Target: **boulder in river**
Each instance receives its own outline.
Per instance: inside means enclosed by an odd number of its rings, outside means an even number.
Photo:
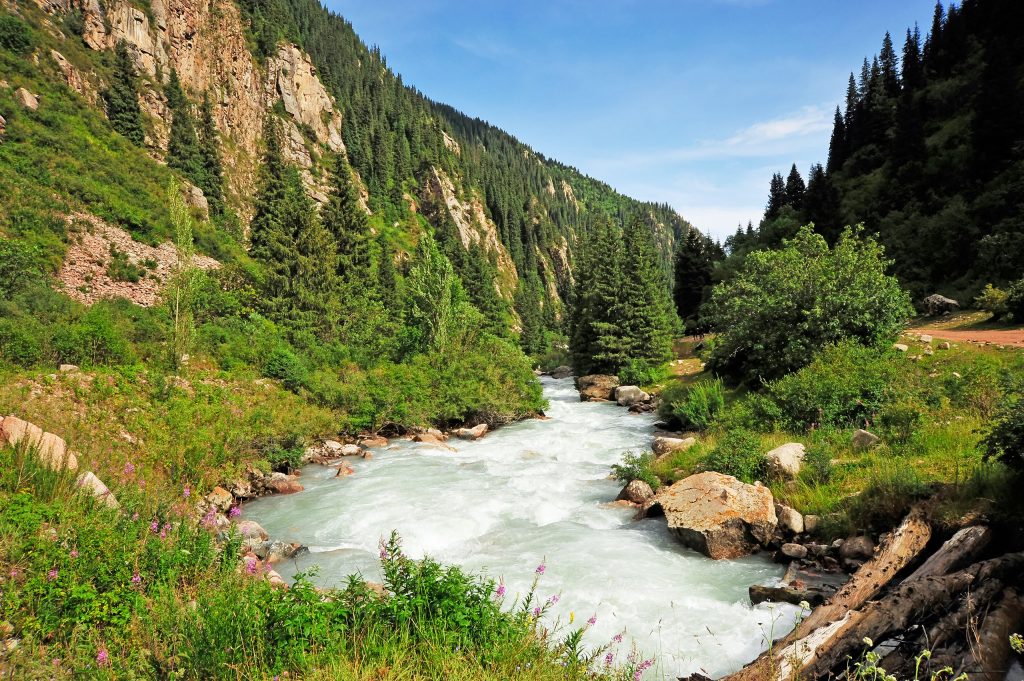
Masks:
[[[775,509],[779,528],[794,534],[802,534],[805,530],[805,523],[804,518],[799,512],[792,508],[776,502]]]
[[[488,431],[488,426],[484,422],[471,428],[459,428],[454,431],[454,435],[459,439],[472,441],[477,440],[484,436]]]
[[[650,401],[650,395],[645,392],[636,386],[620,386],[614,389],[614,397],[616,401],[620,406],[629,407],[638,404],[644,403]]]
[[[609,401],[613,399],[615,389],[619,386],[619,380],[616,376],[595,374],[584,376],[579,378],[577,383],[580,394],[581,401]]]
[[[746,484],[731,476],[715,472],[705,472],[690,476],[658,492],[646,510],[646,515],[654,515],[659,507],[666,518],[671,532],[684,544],[714,559],[729,559],[748,555],[771,542],[777,523],[772,494],[765,486]]]
[[[654,496],[654,491],[648,483],[642,480],[635,479],[627,483],[616,498],[617,501],[627,501],[633,504],[642,505]]]
[[[206,497],[206,501],[212,506],[221,511],[226,511],[233,503],[234,499],[232,494],[221,486],[216,486]]]
[[[550,377],[557,379],[563,379],[568,378],[572,376],[572,368],[568,366],[564,365],[557,367],[550,372]]]
[[[290,494],[300,492],[304,490],[303,486],[294,475],[286,475],[282,473],[273,473],[267,485],[274,493],[283,494]]]
[[[359,444],[366,448],[385,448],[388,444],[388,438],[378,435],[371,435],[360,438]]]
[[[782,445],[768,452],[765,456],[765,461],[768,473],[776,479],[785,480],[795,479],[800,472],[805,456],[805,447],[802,443],[791,442]]]

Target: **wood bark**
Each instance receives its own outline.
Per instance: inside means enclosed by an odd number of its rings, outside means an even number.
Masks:
[[[913,573],[908,579],[917,579],[930,576],[939,576],[948,574],[958,568],[968,564],[986,548],[992,537],[992,530],[986,526],[974,526],[961,529],[948,540]]]
[[[1001,681],[1006,677],[1010,658],[1009,636],[1017,631],[1024,622],[1024,599],[1016,589],[1010,588],[1005,591],[1001,600],[985,617],[981,624],[977,639],[972,642],[970,653],[960,671],[966,672],[970,681]]]

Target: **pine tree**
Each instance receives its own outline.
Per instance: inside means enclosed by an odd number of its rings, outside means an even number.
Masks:
[[[659,365],[671,359],[673,321],[670,316],[673,309],[668,287],[658,262],[656,247],[650,228],[641,220],[633,218],[624,231],[624,255],[619,302],[617,308],[618,332],[621,338],[621,351],[623,355],[618,361],[619,372],[632,361],[639,360],[650,365]]]
[[[324,225],[331,234],[337,246],[337,272],[344,282],[351,284],[363,281],[369,274],[370,260],[369,253],[370,231],[367,215],[359,203],[359,195],[343,156],[338,155],[332,176],[329,198],[322,210],[321,217]]]
[[[573,367],[578,375],[597,373],[614,373],[618,371],[619,330],[615,314],[620,295],[623,253],[621,232],[603,215],[592,224],[580,244],[576,259],[570,319],[570,354]]]
[[[203,188],[205,176],[203,160],[200,150],[198,138],[187,99],[181,98],[177,109],[172,110],[172,121],[168,146],[167,161],[167,166],[180,170],[195,186]]]
[[[397,274],[392,254],[386,243],[382,243],[380,258],[377,268],[377,294],[384,309],[393,313],[399,311],[400,303]]]
[[[883,89],[886,95],[890,97],[896,97],[899,93],[900,86],[899,79],[898,63],[891,36],[888,31],[886,32],[879,56],[879,62],[881,70],[881,76]]]
[[[200,186],[209,202],[211,214],[220,215],[224,212],[223,171],[219,148],[219,141],[216,125],[214,121],[212,105],[208,93],[204,92],[200,108],[198,136],[199,144],[199,156],[202,168],[202,182]]]
[[[336,309],[337,277],[335,269],[336,259],[335,244],[329,232],[323,227],[310,198],[306,192],[297,169],[290,167],[286,169],[286,191],[283,203],[283,212],[286,218],[285,230],[295,247],[289,258],[290,282],[289,281],[291,315],[302,327],[319,330],[322,335],[327,335],[333,328],[337,319]]]
[[[923,72],[921,62],[920,36],[916,24],[913,33],[908,28],[902,54],[901,75],[904,89],[914,92],[923,85]]]
[[[785,187],[786,203],[798,212],[803,209],[804,197],[806,187],[803,179],[794,163],[787,178]]]
[[[695,229],[690,229],[685,239],[680,240],[674,259],[674,283],[673,294],[676,311],[679,317],[685,320],[696,320],[699,316],[700,307],[712,282],[713,258],[705,238]],[[741,241],[743,236],[742,228],[737,227],[737,236]]]
[[[118,41],[115,50],[114,70],[110,86],[103,94],[106,105],[106,113],[113,129],[137,145],[144,143],[144,134],[141,110],[138,101],[138,95],[135,82],[135,69],[124,41]]]
[[[781,173],[774,173],[770,183],[769,198],[764,217],[766,221],[774,220],[778,217],[782,208],[787,204],[788,200],[785,181],[783,179]]]
[[[846,138],[846,129],[845,122],[837,104],[834,116],[834,120],[833,129],[830,141],[827,164],[828,171],[832,172],[839,168],[845,160]]]
[[[810,170],[804,200],[804,223],[814,223],[817,232],[823,235],[830,244],[834,244],[841,233],[839,196],[829,176],[820,164],[813,164]]]
[[[254,205],[254,214],[250,224],[250,255],[263,265],[263,288],[268,307],[279,310],[286,307],[291,275],[288,263],[295,246],[286,229],[285,203],[287,194],[286,165],[282,156],[280,135],[276,121],[272,116],[268,116],[264,124],[265,153],[259,176]]]

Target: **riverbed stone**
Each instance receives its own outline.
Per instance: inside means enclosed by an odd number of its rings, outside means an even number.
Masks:
[[[269,535],[262,526],[255,521],[251,520],[242,520],[236,523],[236,528],[240,535],[244,539],[257,539],[261,541],[267,540]]]
[[[817,515],[810,514],[803,516],[804,531],[810,534],[816,532],[820,526],[821,518]]]
[[[805,531],[805,519],[799,512],[792,508],[783,504],[777,503],[775,505],[776,515],[778,519],[778,526],[782,529],[794,535],[801,534]]]
[[[805,447],[802,443],[791,442],[782,445],[768,452],[765,456],[765,461],[769,475],[779,480],[791,480],[796,478],[801,470],[805,455]]]
[[[615,390],[619,385],[619,380],[617,376],[594,374],[581,377],[578,380],[578,387],[581,401],[609,401],[613,399]]]
[[[866,430],[862,429],[858,429],[853,433],[852,440],[853,448],[857,450],[864,450],[869,449],[876,445],[880,440],[880,438]]]
[[[488,431],[488,426],[484,422],[471,428],[460,428],[452,432],[458,439],[473,441],[482,438]]]
[[[614,389],[614,396],[615,400],[620,406],[629,407],[638,404],[644,403],[650,401],[650,395],[645,392],[636,386],[620,386]]]
[[[802,545],[795,543],[786,543],[781,546],[780,552],[783,557],[793,560],[801,560],[807,557],[809,550]]]
[[[299,483],[295,475],[288,475],[281,473],[273,473],[266,486],[277,494],[291,494],[303,491],[304,489],[303,485]]]
[[[386,448],[389,443],[388,439],[385,437],[377,435],[370,435],[372,436],[367,436],[360,439],[359,444],[365,448]]]
[[[571,377],[573,373],[572,368],[563,364],[562,366],[557,367],[550,372],[550,377],[557,379],[563,379]]]
[[[731,476],[715,472],[705,472],[691,476],[659,491],[647,511],[648,516],[656,514],[659,509],[666,518],[671,533],[684,544],[714,559],[730,559],[750,554],[771,541],[777,522],[772,495],[768,487],[746,484]]]
[[[679,451],[685,451],[697,443],[696,437],[679,438],[663,436],[658,436],[653,439],[652,450],[656,455],[661,456]]]
[[[620,492],[616,499],[618,501],[627,501],[633,504],[639,505],[643,504],[654,496],[654,491],[648,483],[642,480],[635,479],[627,483]]]
[[[364,453],[361,445],[349,443],[342,446],[341,451],[341,456],[360,456]]]
[[[233,495],[223,487],[217,486],[206,496],[207,502],[221,511],[227,510],[234,503]]]

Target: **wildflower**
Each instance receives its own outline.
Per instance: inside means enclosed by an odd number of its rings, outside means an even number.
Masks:
[[[549,605],[554,605],[558,603],[560,599],[559,595],[556,594],[549,597],[547,601]]]
[[[232,506],[229,511],[228,515],[232,518],[239,516],[242,512],[238,506]]]
[[[497,588],[495,594],[495,599],[499,599],[503,598],[506,592],[506,587],[502,582]]]
[[[150,525],[150,530],[153,534],[157,534],[159,531],[160,526],[158,521],[157,520],[153,520]]]
[[[183,497],[187,499],[188,498],[189,498],[191,494],[191,490],[189,486],[187,484],[183,489]]]
[[[535,607],[533,611],[533,616],[536,618],[540,616],[541,612],[541,608],[539,607]]]
[[[587,625],[592,627],[593,626],[598,623],[597,622],[597,614],[596,612],[592,615],[591,615],[589,620],[587,620]]]
[[[604,661],[604,665],[609,668],[612,664],[614,659],[614,655],[612,652],[608,652],[605,656]]]
[[[615,635],[612,639],[614,643],[621,643],[623,638],[623,637],[622,633],[620,633]]]
[[[109,654],[105,648],[100,648],[97,654],[96,659],[98,665],[102,667],[108,666],[109,662]]]
[[[10,578],[13,579],[17,578],[19,576],[19,572],[16,568],[12,568],[9,573]]]
[[[201,521],[204,527],[208,527],[212,526],[215,522],[216,516],[216,508],[211,508],[205,515]]]
[[[78,557],[79,555],[79,551],[78,553],[77,548],[72,548],[72,549],[69,553],[70,558],[74,559]]]
[[[133,522],[137,521],[139,517],[139,513],[138,512],[134,512],[131,517],[131,521]]]
[[[127,462],[124,467],[124,473],[129,476],[134,474],[136,469],[133,463]]]
[[[542,562],[535,570],[535,574],[540,575],[544,574],[546,569],[546,565]]]
[[[59,573],[57,568],[52,568],[47,574],[49,581],[55,581],[58,577]]]
[[[863,642],[866,646],[870,647],[874,647],[874,644],[871,638],[867,637],[863,637]]]
[[[141,583],[141,578],[140,573],[136,570],[133,575],[131,579],[131,581],[133,585],[137,585]]]
[[[165,539],[167,535],[166,529],[165,528],[161,528],[159,535],[160,539]]]
[[[246,560],[246,570],[248,574],[253,575],[257,574],[257,561],[251,558]]]

